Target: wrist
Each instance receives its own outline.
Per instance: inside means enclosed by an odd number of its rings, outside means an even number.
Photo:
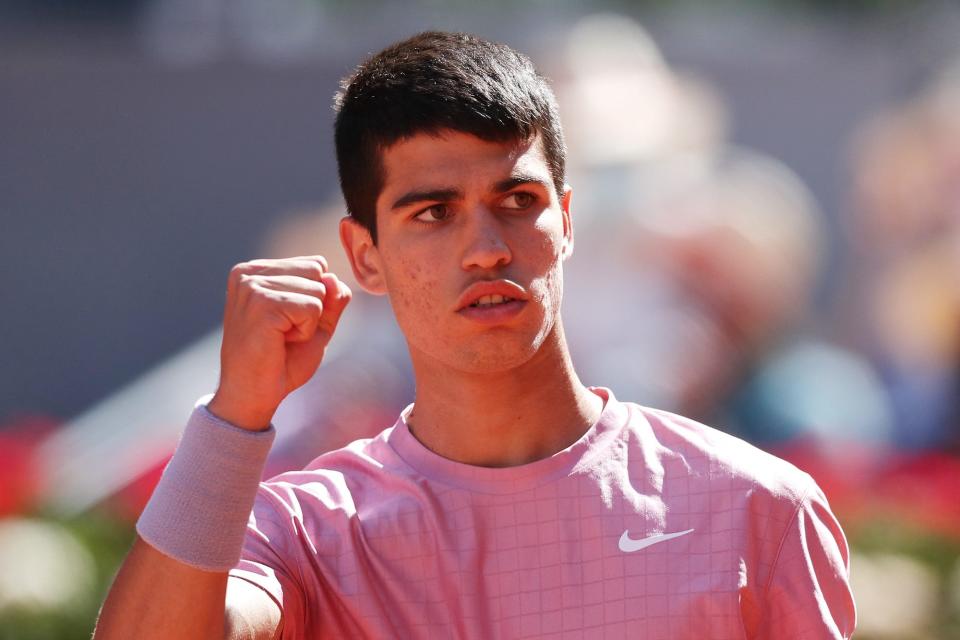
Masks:
[[[144,541],[165,554],[183,563],[209,571],[224,572],[235,566],[240,557],[247,524],[267,457],[276,432],[271,428],[264,432],[249,432],[214,417],[203,407],[201,398],[191,415],[176,450],[137,523],[137,532]]]
[[[236,427],[255,432],[264,431],[270,428],[271,421],[277,408],[268,409],[253,407],[234,401],[223,395],[218,391],[206,406],[207,410],[216,417]]]

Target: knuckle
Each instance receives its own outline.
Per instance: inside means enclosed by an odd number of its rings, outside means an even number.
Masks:
[[[306,310],[311,311],[316,311],[318,312],[322,310],[322,302],[318,298],[311,296],[305,296],[302,301],[298,301],[300,306]]]
[[[253,289],[255,284],[257,283],[257,277],[248,273],[242,273],[238,275],[236,282],[237,286],[242,289],[249,290]]]
[[[252,303],[261,306],[272,306],[280,304],[282,305],[285,301],[282,295],[269,289],[256,286],[252,281],[250,285],[251,293],[250,299]]]
[[[250,263],[243,262],[234,265],[229,271],[228,280],[228,284],[235,285],[242,281],[243,277],[250,273],[252,269]]]

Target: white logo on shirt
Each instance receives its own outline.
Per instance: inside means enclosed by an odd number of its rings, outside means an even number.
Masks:
[[[619,540],[619,549],[623,552],[628,553],[638,551],[652,545],[691,533],[695,529],[689,529],[684,531],[671,533],[666,533],[652,536],[638,540],[634,540],[629,537],[629,531],[625,530]]]

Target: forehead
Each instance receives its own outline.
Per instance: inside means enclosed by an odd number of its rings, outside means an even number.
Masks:
[[[484,140],[470,134],[453,131],[445,131],[438,134],[417,134],[393,144],[382,152],[383,184],[377,204],[401,192],[414,189],[458,187],[462,189],[485,188],[517,171],[540,178],[549,184],[552,180],[540,136],[527,140],[500,142]]]

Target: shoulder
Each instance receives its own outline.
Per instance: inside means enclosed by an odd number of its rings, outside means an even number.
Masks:
[[[416,480],[411,470],[396,453],[388,441],[392,427],[371,438],[359,439],[341,448],[322,454],[301,469],[288,471],[261,482],[256,503],[266,513],[272,512],[284,519],[311,521],[323,518],[327,523],[363,514],[373,507],[407,493]]]
[[[812,478],[792,464],[739,438],[681,415],[632,403],[625,403],[629,407],[630,417],[627,428],[631,434],[646,451],[645,456],[648,460],[652,457],[668,468],[682,469],[687,477],[733,488],[738,487],[759,497],[766,496],[797,507],[809,494],[818,490]]]

